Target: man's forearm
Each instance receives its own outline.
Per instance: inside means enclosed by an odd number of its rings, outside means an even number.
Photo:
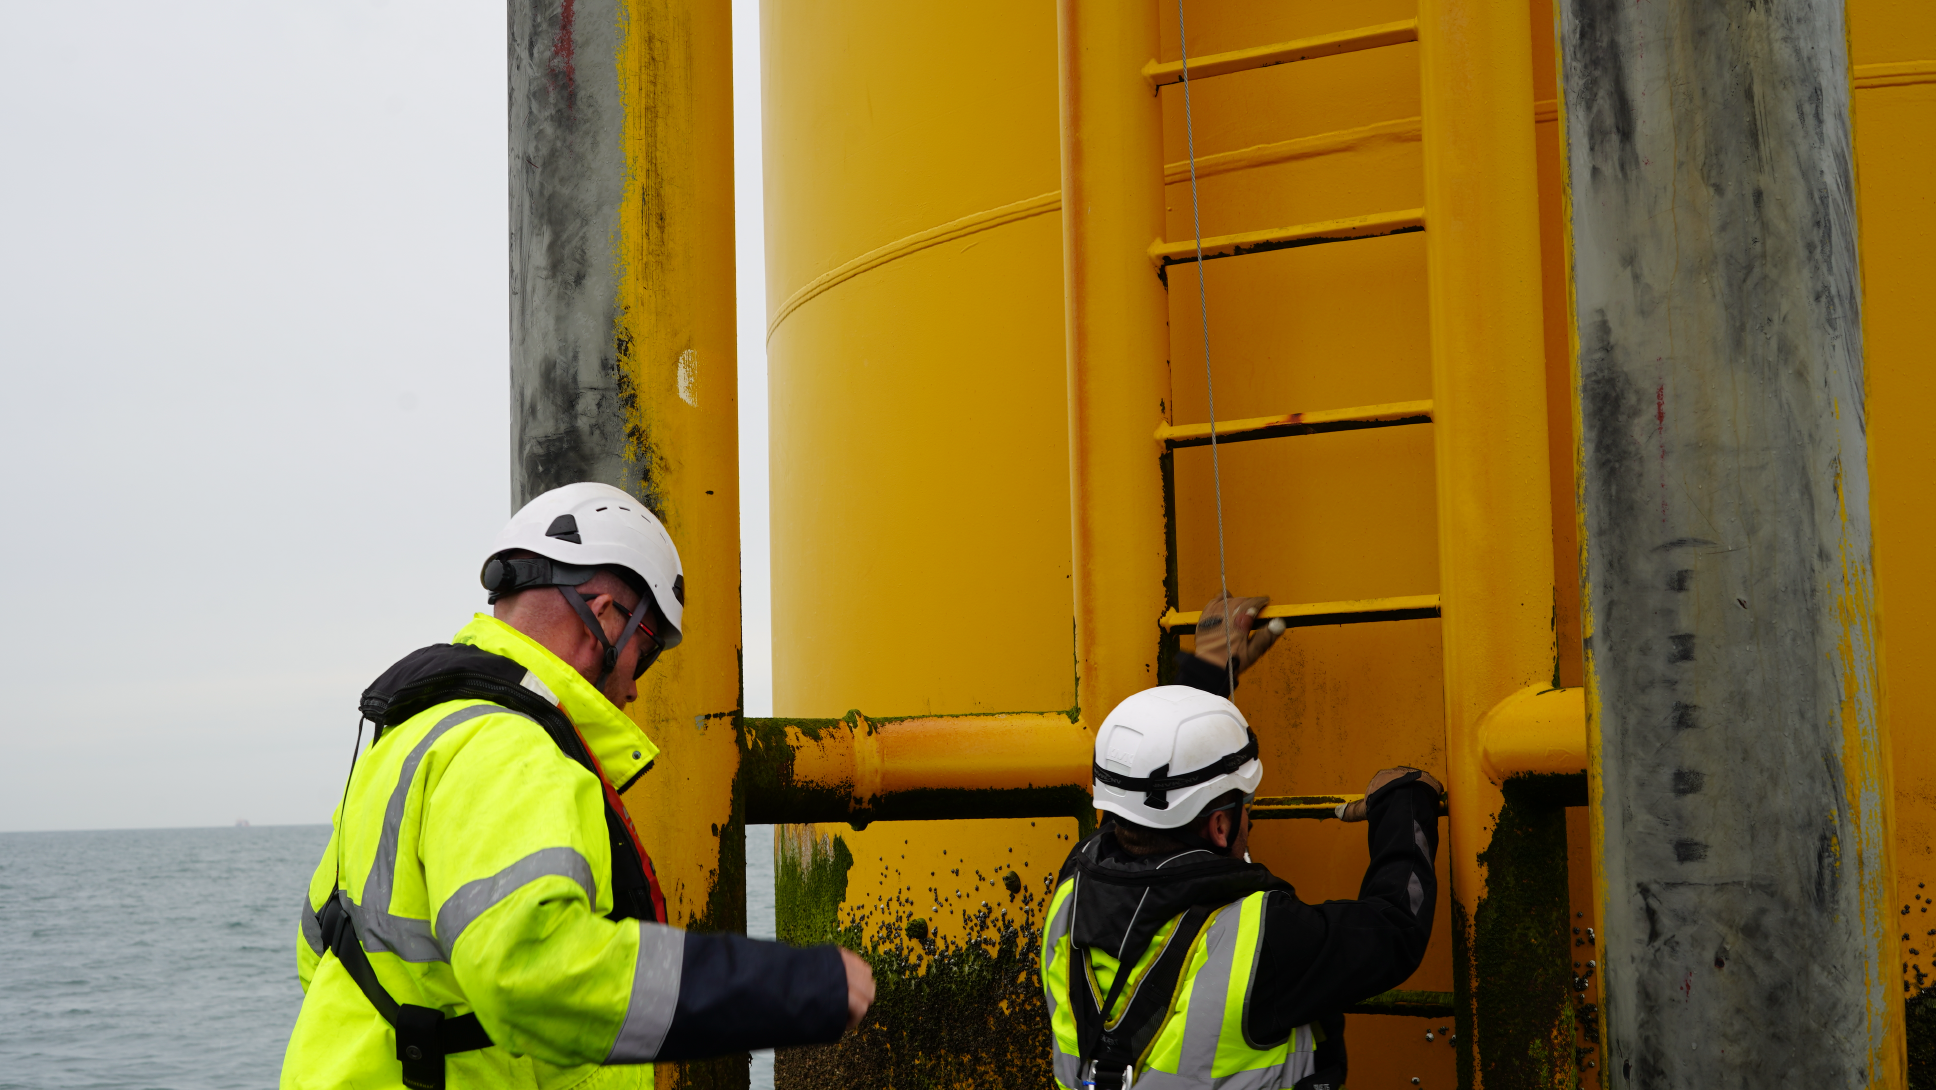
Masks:
[[[1177,652],[1174,661],[1177,684],[1185,685],[1220,696],[1228,697],[1233,690],[1231,674],[1227,666],[1219,666],[1188,652]]]
[[[699,1059],[759,1049],[837,1042],[845,1029],[849,1014],[847,979],[837,946],[802,948],[725,933],[687,932],[677,1005],[656,1060]]]

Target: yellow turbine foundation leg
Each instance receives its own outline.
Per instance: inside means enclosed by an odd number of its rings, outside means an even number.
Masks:
[[[1168,420],[1167,295],[1147,254],[1164,230],[1162,128],[1156,93],[1144,79],[1143,67],[1159,54],[1157,7],[1148,0],[1061,0],[1057,9],[1058,27],[1065,320],[1079,709],[1092,725],[1129,694],[1158,682],[1158,621],[1165,611],[1166,552],[1161,464],[1154,430]]]
[[[1524,995],[1509,994],[1537,979],[1567,973],[1564,944],[1544,956],[1503,964],[1489,962],[1486,853],[1505,797],[1487,775],[1480,723],[1495,705],[1529,686],[1551,687],[1553,671],[1553,588],[1539,239],[1528,6],[1505,0],[1425,0],[1419,6],[1428,275],[1433,362],[1443,649],[1455,942],[1461,942],[1460,1077],[1465,1086],[1532,1087],[1538,1071],[1555,1084],[1570,1079],[1572,1042],[1497,1039],[1490,1007],[1517,1007],[1509,1025],[1525,1025]],[[1566,991],[1552,996],[1552,1019],[1563,1016]]]

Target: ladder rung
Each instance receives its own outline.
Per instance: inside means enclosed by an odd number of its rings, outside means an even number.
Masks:
[[[1400,21],[1239,50],[1201,56],[1189,61],[1189,76],[1194,80],[1276,65],[1415,41],[1419,38],[1416,18]],[[1142,73],[1154,88],[1180,82],[1183,78],[1184,63],[1180,60],[1169,62],[1150,61]]]
[[[1341,409],[1222,421],[1216,424],[1216,439],[1219,444],[1282,437],[1428,423],[1433,419],[1433,403],[1429,399]],[[1210,445],[1211,424],[1161,425],[1156,429],[1155,438],[1171,449]]]
[[[1440,595],[1432,594],[1373,599],[1269,606],[1262,611],[1260,619],[1283,619],[1289,627],[1301,627],[1431,618],[1440,616]],[[1201,615],[1200,611],[1181,612],[1171,609],[1159,621],[1168,630],[1188,629],[1193,631]]]
[[[1200,252],[1205,260],[1295,247],[1352,240],[1424,230],[1426,213],[1422,207],[1404,210],[1330,220],[1280,228],[1203,238]],[[1180,242],[1157,241],[1149,249],[1150,258],[1159,268],[1194,261],[1198,254],[1198,245],[1193,239]]]
[[[1454,1017],[1457,1011],[1455,994],[1451,992],[1412,990],[1392,990],[1343,1008],[1343,1012],[1349,1014],[1391,1015],[1420,1017],[1447,1018]]]
[[[1339,805],[1363,799],[1363,794],[1341,794],[1337,795],[1256,796],[1250,812],[1251,820],[1302,819],[1315,820],[1336,819],[1336,809]]]
[[[1338,806],[1365,798],[1364,794],[1336,794],[1330,795],[1272,796],[1256,796],[1249,814],[1253,820],[1304,819],[1311,820],[1335,819]],[[1448,812],[1442,797],[1436,811],[1442,816]]]

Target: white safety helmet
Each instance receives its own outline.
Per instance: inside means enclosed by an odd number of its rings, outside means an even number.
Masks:
[[[1094,756],[1094,807],[1145,827],[1174,830],[1192,823],[1210,801],[1234,789],[1252,796],[1260,784],[1263,770],[1255,737],[1239,709],[1227,699],[1189,686],[1167,685],[1135,693],[1112,710],[1097,733]]]
[[[652,633],[661,650],[676,646],[682,639],[684,580],[678,552],[662,523],[638,501],[617,487],[595,482],[579,482],[546,491],[520,509],[493,541],[479,577],[494,602],[504,595],[539,586],[576,587],[591,579],[598,568],[618,568],[634,577],[626,580],[642,593],[641,608],[647,601],[646,591],[665,622],[666,631]],[[617,645],[606,643],[607,660],[613,660],[649,611],[642,608],[636,611]],[[545,560],[505,558],[503,553],[525,550]],[[574,594],[566,597],[583,616],[590,618]],[[588,619],[586,624],[604,641],[603,630]],[[651,659],[641,656],[641,672]]]

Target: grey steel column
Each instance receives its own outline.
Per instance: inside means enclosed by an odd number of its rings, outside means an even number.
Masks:
[[[1590,740],[1605,923],[1597,951],[1605,998],[1605,1087],[1897,1087],[1904,1078],[1888,852],[1887,755],[1879,721],[1848,58],[1841,0],[1562,0],[1562,72],[1576,299]]]
[[[575,3],[552,0],[514,0],[509,5],[509,85],[513,509],[554,486],[593,479],[638,492],[627,462],[623,375],[616,358],[614,331],[620,313],[614,248],[624,191],[623,111],[616,64],[619,5],[610,0]]]

